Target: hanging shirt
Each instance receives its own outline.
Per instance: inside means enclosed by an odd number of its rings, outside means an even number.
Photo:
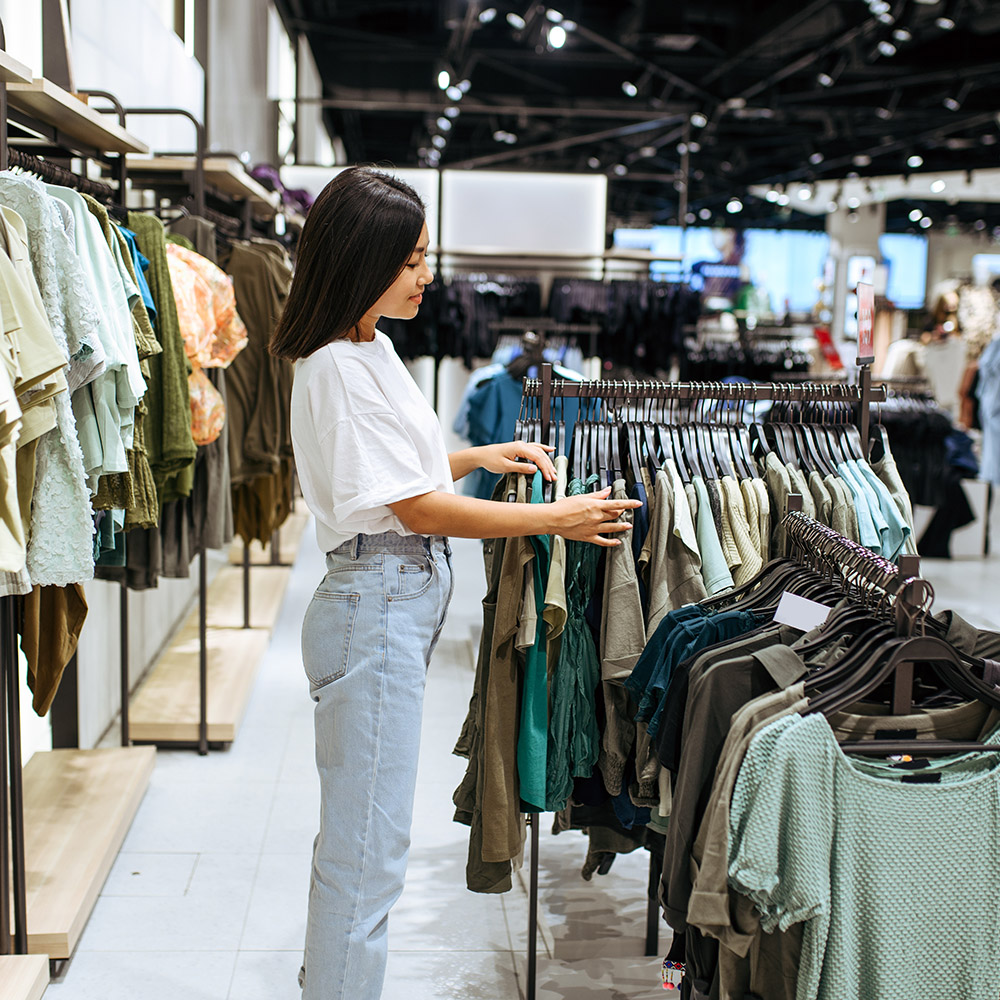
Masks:
[[[730,573],[715,524],[707,487],[703,477],[695,476],[692,481],[697,498],[696,534],[702,562],[701,571],[706,593],[710,597],[733,587],[733,579]]]
[[[388,507],[392,503],[434,491],[455,493],[442,430],[436,414],[396,354],[389,339],[377,330],[373,341],[357,343],[344,339],[333,341],[296,363],[291,403],[292,436],[297,469],[306,502],[317,520],[317,539],[322,550],[328,552],[359,533],[372,534],[390,531],[403,535],[413,534]]]
[[[982,848],[1000,841],[1000,768],[995,755],[977,754],[935,771],[940,780],[929,784],[902,784],[906,771],[878,776],[842,752],[825,716],[814,714],[797,720],[769,747],[765,729],[751,741],[734,790],[730,821],[730,884],[756,902],[765,931],[805,923],[798,989],[801,1000],[866,1000],[871,997],[947,997],[959,1000],[990,1000],[1000,994],[1000,853]],[[949,948],[940,948],[942,929],[952,929],[959,935]]]
[[[874,520],[874,512],[871,507],[867,493],[857,480],[854,472],[849,463],[841,461],[838,465],[838,473],[853,495],[858,523],[859,537],[860,543],[877,554],[881,552],[882,542],[879,525]],[[879,511],[879,522],[885,523]]]

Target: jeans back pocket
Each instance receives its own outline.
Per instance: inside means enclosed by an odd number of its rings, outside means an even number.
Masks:
[[[301,639],[303,663],[306,674],[313,688],[317,688],[341,677],[346,673],[349,665],[353,634],[361,597],[359,593],[335,593],[316,591],[306,611],[303,622]]]

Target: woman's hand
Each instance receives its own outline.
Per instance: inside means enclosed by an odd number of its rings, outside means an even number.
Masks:
[[[641,501],[628,499],[608,499],[611,487],[596,493],[582,494],[562,499],[547,505],[546,513],[553,524],[553,532],[569,539],[580,540],[611,548],[622,543],[618,540],[604,537],[604,533],[629,531],[632,527],[632,523],[619,521],[618,517],[625,510],[643,506]]]
[[[483,446],[477,449],[477,457],[482,468],[492,473],[501,474],[512,472],[531,474],[540,469],[544,480],[555,481],[556,471],[549,454],[555,450],[551,446],[520,441],[513,441],[505,443]],[[519,457],[527,461],[516,461]]]

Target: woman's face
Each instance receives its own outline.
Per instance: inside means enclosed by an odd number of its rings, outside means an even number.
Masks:
[[[367,316],[374,320],[383,317],[398,319],[412,319],[417,315],[424,287],[432,282],[433,276],[426,259],[429,237],[426,223],[424,223],[418,240],[406,264],[394,282],[369,310]]]

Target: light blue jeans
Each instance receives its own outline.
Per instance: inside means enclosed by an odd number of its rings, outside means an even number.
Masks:
[[[303,661],[315,707],[316,757],[321,786],[320,830],[314,845],[303,975],[303,1000],[380,1000],[386,968],[388,912],[402,892],[409,848],[426,670],[444,621],[453,586],[449,546],[446,538],[389,534],[359,535],[327,555],[327,572],[306,611],[302,631]]]

